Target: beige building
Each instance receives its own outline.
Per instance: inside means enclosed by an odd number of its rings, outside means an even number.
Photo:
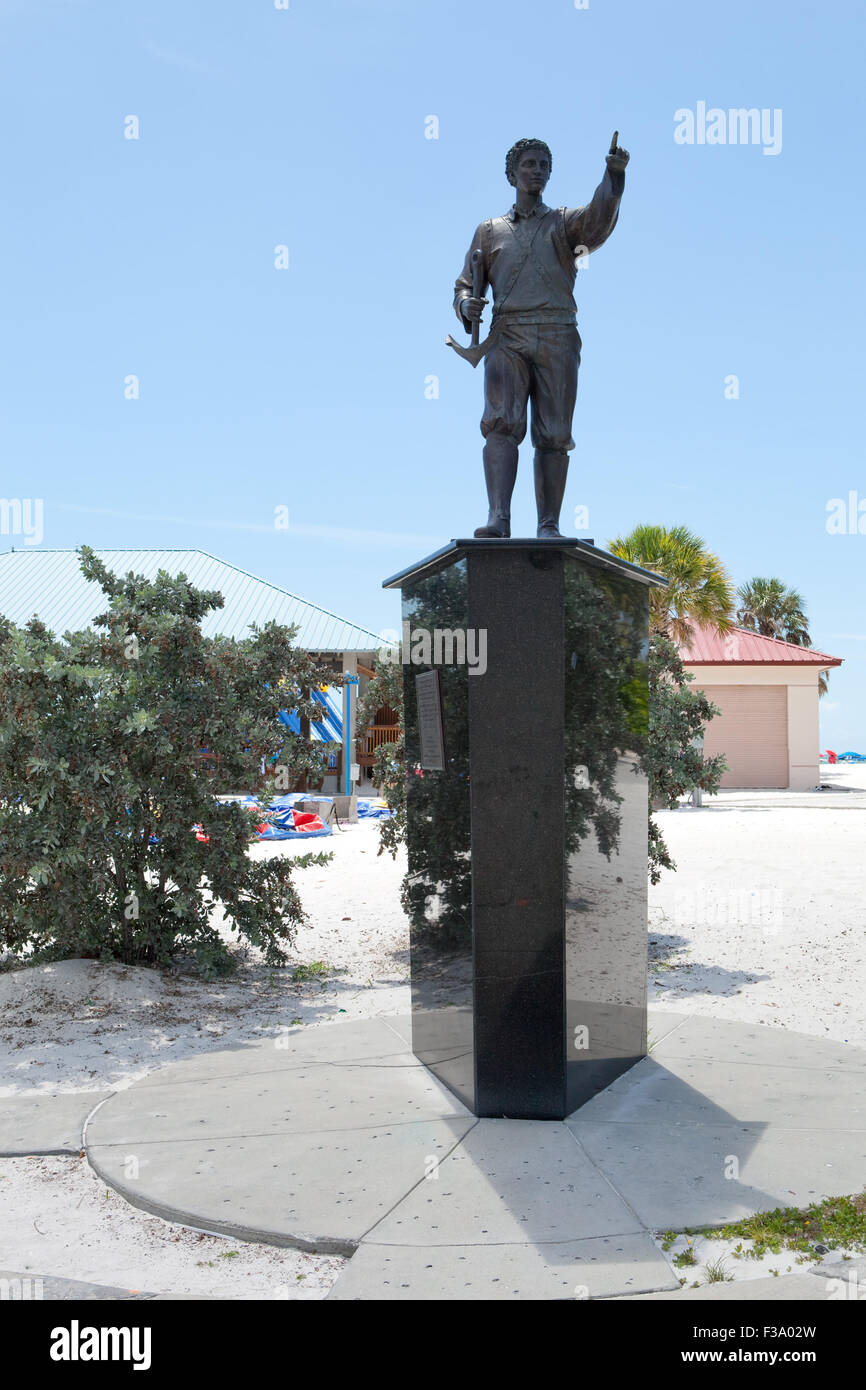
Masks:
[[[695,677],[693,689],[700,688],[722,712],[707,726],[704,745],[705,757],[724,753],[730,768],[722,777],[721,787],[809,789],[819,784],[819,673],[840,665],[842,660],[820,652],[736,628],[724,637],[707,628],[696,629],[691,642],[679,650],[687,671]]]

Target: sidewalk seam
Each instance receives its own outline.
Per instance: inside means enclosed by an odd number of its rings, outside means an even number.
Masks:
[[[358,1247],[367,1240],[368,1236],[408,1198],[427,1178],[423,1175],[398,1198],[390,1209],[375,1221],[373,1225],[363,1232],[357,1243]],[[460,1146],[479,1123],[479,1117],[473,1117],[474,1121],[465,1132],[439,1160],[437,1166],[437,1176],[440,1167]]]

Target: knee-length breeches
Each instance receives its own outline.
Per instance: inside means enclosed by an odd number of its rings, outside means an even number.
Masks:
[[[485,407],[480,429],[485,438],[494,433],[511,435],[520,443],[526,435],[528,401],[532,404],[531,440],[535,448],[570,452],[574,447],[571,429],[576,397],[581,341],[575,324],[524,323],[498,326],[496,340],[485,358]]]

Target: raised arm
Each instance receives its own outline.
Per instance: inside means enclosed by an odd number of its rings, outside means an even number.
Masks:
[[[589,204],[582,208],[569,209],[566,214],[566,231],[572,248],[585,247],[588,253],[599,248],[611,234],[616,224],[625,181],[625,169],[630,157],[628,152],[617,144],[618,132],[615,131],[606,160],[606,171]]]

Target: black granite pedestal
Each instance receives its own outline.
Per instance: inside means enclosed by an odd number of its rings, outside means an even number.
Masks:
[[[646,1054],[647,884],[647,785],[640,765],[648,719],[648,591],[658,578],[581,541],[459,540],[384,583],[403,592],[403,669],[406,723],[408,868],[414,1053],[478,1116],[561,1120]]]

